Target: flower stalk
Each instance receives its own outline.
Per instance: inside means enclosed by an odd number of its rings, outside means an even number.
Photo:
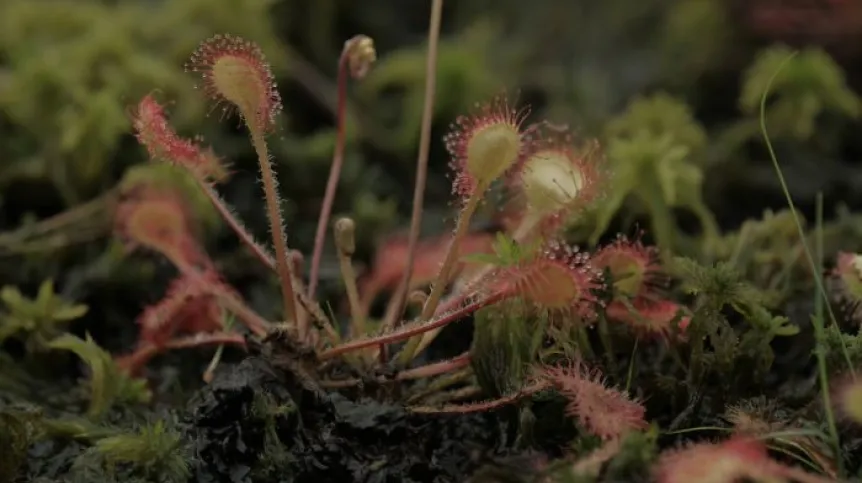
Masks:
[[[319,279],[319,268],[323,252],[326,234],[343,165],[346,140],[347,81],[350,75],[355,79],[360,79],[364,77],[371,65],[376,59],[376,54],[372,40],[368,36],[358,35],[345,42],[339,61],[338,70],[338,95],[336,117],[336,139],[332,162],[317,226],[311,263],[307,293],[310,298],[314,298]]]
[[[394,294],[393,307],[384,323],[384,327],[391,327],[401,317],[413,274],[415,258],[421,226],[424,202],[424,194],[427,181],[427,174],[436,87],[436,71],[442,16],[443,0],[432,0],[428,37],[428,47],[426,57],[424,94],[423,99],[423,109],[420,132],[420,141],[416,163],[417,169],[412,204],[411,221],[408,242],[406,269]],[[380,355],[385,358],[386,348],[381,346],[379,350]]]

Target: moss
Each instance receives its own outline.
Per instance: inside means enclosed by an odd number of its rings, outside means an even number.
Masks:
[[[56,0],[39,3],[13,0],[0,6],[0,15],[9,23],[0,36],[0,49],[11,73],[4,81],[0,103],[16,135],[16,144],[30,153],[25,164],[7,163],[0,173],[0,183],[7,185],[25,172],[37,172],[53,181],[68,203],[74,203],[86,198],[106,183],[111,161],[131,123],[126,109],[130,99],[139,97],[158,85],[164,95],[194,97],[191,79],[177,69],[203,33],[230,27],[231,31],[252,33],[270,51],[278,51],[274,33],[260,28],[272,2],[264,0],[221,5],[218,9],[203,1],[142,3],[129,1],[108,4],[93,0],[78,1]],[[179,106],[172,116],[184,129],[204,111],[204,103],[199,100]]]
[[[40,423],[41,415],[33,410],[24,410],[8,408],[0,412],[0,482],[9,482],[14,481],[20,469],[26,462],[28,449],[43,433]]]
[[[117,476],[118,465],[132,465],[131,475],[139,475],[149,481],[157,481],[166,483],[187,481],[190,474],[189,464],[181,446],[180,434],[168,427],[164,421],[158,421],[153,424],[145,426],[133,433],[120,434],[99,439],[92,448],[79,457],[72,469],[73,472],[84,472],[83,468],[95,460],[100,462],[107,477]]]

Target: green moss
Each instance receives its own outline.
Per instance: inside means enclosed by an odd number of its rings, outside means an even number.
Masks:
[[[0,7],[0,15],[6,22],[0,37],[0,51],[9,71],[0,90],[0,107],[11,123],[15,141],[12,146],[19,154],[0,169],[0,185],[7,185],[23,174],[51,179],[68,203],[79,201],[105,185],[110,163],[130,125],[129,106],[157,85],[164,95],[185,100],[176,105],[171,117],[183,133],[204,114],[204,100],[193,92],[193,80],[179,68],[201,38],[227,29],[238,34],[249,34],[273,55],[277,67],[283,67],[281,50],[272,31],[265,27],[271,1],[225,2],[217,5],[201,0],[178,2],[105,2],[94,0],[52,0],[36,3],[25,0],[9,0]]]
[[[98,346],[88,334],[85,340],[69,334],[64,334],[48,343],[48,348],[72,351],[86,363],[90,370],[90,401],[88,416],[92,418],[99,418],[115,404],[132,404],[149,402],[151,395],[146,381],[130,377],[119,368],[111,355]]]
[[[72,474],[79,479],[100,477],[100,481],[109,480],[126,481],[130,478],[139,478],[143,481],[166,483],[178,483],[187,481],[191,475],[187,455],[182,446],[181,435],[164,421],[159,421],[146,425],[134,432],[124,433],[98,439],[93,446],[77,458],[72,468]]]
[[[605,133],[606,139],[624,138],[629,139],[638,137],[642,133],[647,133],[651,137],[670,136],[673,145],[686,148],[689,153],[698,157],[707,144],[707,135],[704,129],[695,118],[690,107],[682,100],[665,93],[658,93],[647,97],[638,97],[632,100],[624,113],[608,122]]]
[[[40,424],[41,416],[38,411],[8,408],[0,411],[0,482],[4,483],[15,481],[19,471],[26,460],[27,452],[31,445],[44,434]]]
[[[530,368],[539,362],[539,352],[548,319],[532,314],[525,304],[517,299],[478,311],[475,315],[475,326],[471,351],[471,364],[480,387],[492,397],[499,397],[510,393],[523,385],[530,374]]]
[[[29,351],[37,351],[44,350],[50,341],[64,332],[70,323],[86,314],[88,308],[84,305],[70,303],[55,293],[53,281],[47,279],[41,285],[35,298],[29,299],[20,292],[17,287],[5,286],[0,289],[0,298],[5,306],[5,311],[0,314],[0,344],[11,338],[17,338],[23,340]]]
[[[816,131],[817,119],[827,115],[858,118],[862,110],[862,99],[848,87],[842,70],[829,55],[818,49],[810,48],[804,50],[788,62],[777,74],[772,84],[772,95],[777,99],[767,108],[767,119],[771,135],[777,137],[788,136],[802,140],[810,140]],[[768,82],[792,51],[786,47],[772,47],[761,52],[745,74],[739,105],[745,113],[754,116],[759,112],[761,98]]]

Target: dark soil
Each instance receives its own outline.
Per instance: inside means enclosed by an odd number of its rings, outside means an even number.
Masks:
[[[493,415],[429,416],[408,413],[402,407],[366,399],[351,401],[336,393],[324,393],[305,387],[288,373],[276,370],[262,358],[253,357],[221,371],[213,383],[201,391],[188,406],[187,434],[195,441],[194,452],[200,463],[196,470],[196,481],[235,483],[251,481],[253,470],[268,472],[268,477],[256,481],[335,482],[438,482],[461,481],[488,458],[501,439]],[[268,408],[289,407],[299,410],[277,415],[261,413],[257,406],[262,399]],[[284,451],[288,455],[287,462],[269,465],[261,460],[274,451]]]

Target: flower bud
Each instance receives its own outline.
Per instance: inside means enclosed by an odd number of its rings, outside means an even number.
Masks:
[[[409,293],[407,300],[408,304],[418,307],[422,307],[426,302],[428,298],[428,294],[425,292],[420,290],[416,290]]]
[[[355,79],[360,79],[364,78],[371,66],[377,59],[376,52],[373,41],[370,37],[363,35],[358,35],[345,42],[344,52],[347,56],[351,76]]]
[[[352,256],[355,251],[355,224],[353,220],[344,216],[343,218],[338,219],[334,225],[334,235],[337,248],[344,256]]]

